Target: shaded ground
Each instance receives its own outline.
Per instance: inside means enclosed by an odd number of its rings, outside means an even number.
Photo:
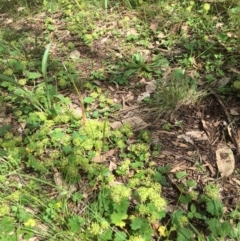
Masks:
[[[235,194],[239,193],[240,184],[239,159],[239,155],[234,138],[229,135],[228,127],[233,127],[234,132],[238,131],[240,123],[239,119],[240,113],[239,100],[235,98],[231,98],[226,101],[225,111],[215,96],[209,96],[195,106],[183,106],[167,118],[162,118],[150,119],[148,113],[149,107],[138,103],[137,98],[144,90],[144,85],[138,89],[125,87],[121,87],[107,84],[104,82],[95,81],[104,91],[108,91],[110,96],[116,102],[122,105],[123,108],[118,115],[112,115],[112,121],[123,121],[128,118],[135,116],[142,118],[145,122],[142,126],[136,125],[136,131],[147,128],[151,131],[154,144],[161,143],[161,151],[159,156],[154,159],[159,165],[171,164],[172,168],[171,172],[174,173],[181,170],[185,170],[197,181],[200,186],[209,180],[216,179],[223,189],[223,201],[230,207],[235,207],[237,200]],[[130,50],[130,46],[120,46],[121,38],[111,35],[110,33],[95,41],[91,47],[86,46],[82,41],[79,41],[79,37],[70,33],[66,28],[66,23],[62,22],[63,15],[59,13],[51,15],[52,23],[55,28],[51,35],[54,40],[52,54],[63,61],[68,57],[61,46],[70,42],[74,43],[75,49],[80,53],[80,59],[75,61],[74,65],[80,74],[79,79],[87,79],[92,71],[104,68],[104,62],[111,57],[111,62],[117,57],[122,58],[125,54],[124,48]],[[17,21],[6,14],[1,14],[2,24],[3,28],[13,31],[8,37],[18,38],[18,35],[29,34],[30,43],[23,46],[25,53],[32,53],[35,49],[33,45],[34,35],[38,36],[39,42],[47,31],[44,25],[45,18],[48,17],[44,14],[39,14],[30,19],[21,18]],[[233,150],[236,161],[236,168],[233,177],[222,180],[217,169],[215,152],[221,142],[226,142],[229,147]],[[11,120],[9,113],[11,110],[10,106],[4,106],[1,111],[1,122],[6,123],[15,122],[14,128],[19,132],[23,131],[21,126],[16,126],[16,120]],[[99,28],[112,29],[117,27],[117,16],[113,15],[113,20],[109,23],[99,21]],[[169,188],[166,188],[164,195],[167,199],[174,199],[176,189],[177,185],[176,181],[170,174],[169,178],[172,182],[172,198],[169,197]],[[118,31],[123,31],[127,34],[135,34],[136,30],[132,28],[125,30],[119,27]],[[135,47],[132,52],[140,51],[147,53],[147,58],[150,58],[151,53],[145,51],[139,47]],[[227,111],[231,117],[231,124],[226,116]],[[201,167],[206,168],[207,172],[201,173]],[[160,48],[159,50],[164,52],[167,57],[169,53]],[[135,79],[133,83],[139,80],[141,79]],[[128,51],[127,55],[132,55]],[[70,93],[70,97],[75,96]],[[234,134],[238,137],[237,133]]]
[[[215,181],[221,188],[221,201],[230,209],[235,208],[239,201],[240,185],[240,163],[238,142],[240,143],[239,135],[240,125],[240,100],[231,96],[220,103],[221,97],[216,95],[210,95],[198,103],[194,106],[181,106],[167,117],[157,116],[154,119],[149,113],[149,106],[141,104],[137,101],[138,96],[144,91],[145,85],[135,88],[136,84],[141,81],[140,77],[131,80],[130,87],[122,87],[117,84],[109,84],[106,80],[102,82],[92,80],[117,103],[121,104],[122,108],[119,112],[110,114],[110,119],[113,124],[117,121],[124,122],[124,120],[134,117],[140,118],[143,122],[136,124],[135,128],[136,134],[141,130],[146,129],[151,131],[152,143],[161,145],[161,152],[152,160],[160,166],[172,165],[168,176],[171,186],[163,186],[163,191],[162,195],[168,200],[171,206],[178,202],[179,195],[182,191],[174,174],[179,171],[187,171],[188,177],[197,181],[199,191],[210,180]],[[66,25],[62,19],[61,13],[50,17],[52,17],[55,30],[50,33],[53,39],[52,55],[63,61],[69,58],[71,52],[66,53],[64,47],[70,41],[74,43],[75,49],[80,54],[80,58],[73,60],[74,65],[79,73],[79,79],[86,81],[93,71],[101,68],[105,68],[104,61],[120,59],[124,57],[126,50],[130,57],[131,52],[139,51],[146,54],[146,58],[152,58],[152,51],[144,51],[143,47],[137,47],[131,50],[131,45],[124,45],[120,48],[121,42],[121,38],[107,34],[95,41],[91,47],[87,46],[75,35],[66,30]],[[2,26],[5,28],[14,29],[22,34],[30,31],[40,36],[46,34],[47,30],[44,26],[44,20],[46,16],[42,15],[35,16],[29,21],[35,23],[28,23],[25,19],[19,20],[17,24],[9,17],[3,16],[4,20]],[[235,159],[235,168],[234,172],[230,177],[222,178],[218,170],[218,166],[216,160],[216,152],[223,143],[233,151]],[[20,125],[15,118],[11,117],[11,105],[1,107],[1,124],[12,123],[15,133],[24,133],[24,126]],[[79,108],[79,104],[76,99],[76,95],[72,94],[72,90],[62,90],[62,93],[69,96],[75,104],[74,108]],[[36,49],[32,45],[34,41],[34,37],[30,35],[29,45],[24,45],[24,51],[28,54]],[[116,28],[117,24],[114,19],[109,26],[99,22],[99,28]],[[126,34],[134,34],[135,30],[130,28]],[[116,162],[117,156],[111,158]],[[119,30],[125,32],[123,27]],[[117,20],[117,15],[112,17]],[[169,56],[168,51],[164,55]],[[94,190],[88,190],[89,194]],[[87,96],[87,92],[82,94]]]
[[[219,183],[222,187],[225,194],[223,198],[228,202],[230,206],[235,206],[235,200],[231,193],[239,193],[239,184],[233,180],[239,179],[239,167],[238,154],[233,138],[230,137],[227,127],[233,125],[234,131],[238,131],[240,111],[239,104],[239,100],[234,98],[227,100],[225,112],[220,104],[214,96],[209,96],[195,106],[180,107],[177,112],[172,115],[168,119],[162,118],[156,120],[147,118],[149,110],[148,106],[139,104],[136,100],[141,91],[144,91],[144,86],[138,90],[125,87],[116,86],[96,81],[101,88],[105,91],[109,91],[109,94],[115,102],[120,104],[124,107],[117,116],[112,115],[113,119],[123,121],[127,118],[134,116],[138,116],[145,120],[147,124],[137,128],[138,131],[143,128],[147,128],[152,131],[152,136],[154,144],[158,142],[161,144],[162,150],[160,154],[155,160],[160,165],[172,164],[172,173],[181,170],[187,170],[193,178],[200,182],[204,183],[213,178],[218,178],[219,174],[217,170],[215,152],[219,143],[226,141],[235,154],[236,162],[236,167],[234,179],[230,178],[226,180],[219,179]],[[86,46],[83,42],[79,41],[79,37],[70,33],[66,28],[66,23],[62,22],[62,13],[57,13],[51,16],[55,29],[51,34],[54,39],[54,43],[52,51],[55,56],[63,61],[67,56],[63,53],[59,43],[74,43],[75,48],[80,54],[80,59],[75,61],[75,65],[80,74],[79,79],[87,79],[92,71],[104,68],[103,62],[111,56],[112,61],[116,57],[123,57],[124,53],[124,47],[119,45],[121,38],[117,38],[117,43],[115,36],[106,35],[93,43],[92,47]],[[2,26],[14,32],[14,38],[30,32],[30,38],[35,38],[31,35],[37,35],[40,41],[46,30],[44,26],[45,14],[39,14],[30,19],[21,19],[17,21],[5,14],[1,14]],[[99,22],[99,28],[107,28],[111,29],[117,27],[117,21],[112,21],[107,23]],[[8,115],[10,110],[8,107],[2,108],[2,123],[6,123],[10,121]],[[35,50],[31,39],[29,44],[24,46],[24,50],[27,53]],[[199,169],[201,165],[206,166],[209,174],[203,176]],[[231,118],[232,124],[227,119],[226,112],[232,113]],[[132,34],[136,33],[134,29],[128,29],[126,34]],[[137,50],[142,52],[141,47],[136,47],[130,51],[133,53]],[[196,133],[186,135],[186,132],[196,131]],[[166,189],[167,193],[165,195],[167,199],[170,191]],[[21,129],[21,126],[14,128]],[[125,31],[123,27],[120,31]],[[116,20],[117,16],[113,15]]]

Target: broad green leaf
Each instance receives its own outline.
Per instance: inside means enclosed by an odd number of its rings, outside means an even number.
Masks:
[[[184,204],[187,204],[191,202],[192,200],[191,196],[188,194],[184,195],[181,195],[179,199],[180,202]]]
[[[211,215],[216,216],[220,216],[223,212],[223,204],[218,200],[211,200],[207,202],[206,205],[207,206],[206,209]]]
[[[26,75],[27,73],[27,78],[30,79],[38,79],[43,76],[41,75],[43,74],[41,74],[37,72],[33,72],[25,71]]]
[[[82,217],[75,215],[74,216],[68,219],[68,227],[69,227],[71,231],[76,233],[79,232],[80,229],[84,222],[84,219]]]
[[[143,223],[143,220],[140,218],[137,218],[133,219],[130,226],[131,226],[132,230],[135,230],[140,229]]]
[[[194,240],[193,237],[193,233],[190,229],[186,228],[180,228],[182,229],[178,230],[177,235],[177,241],[190,241]]]
[[[79,192],[75,192],[72,197],[72,199],[74,202],[78,202],[82,200],[83,199],[83,195]]]
[[[3,125],[0,127],[0,137],[3,137],[7,131],[8,132],[11,128],[11,125],[7,124]]]
[[[194,217],[193,213],[191,212],[190,211],[187,215],[188,218],[191,219]]]
[[[196,187],[196,185],[197,185],[195,180],[190,179],[189,181],[188,179],[186,183],[188,187]]]
[[[129,205],[129,201],[125,198],[124,198],[119,202],[121,203],[113,203],[114,210],[119,213],[127,213],[127,212]]]
[[[217,236],[219,235],[219,232],[221,227],[220,227],[221,225],[220,220],[216,218],[211,218],[213,219],[208,219],[205,221],[208,225],[208,229],[210,229],[213,234]]]
[[[60,129],[56,129],[52,132],[51,137],[51,139],[55,141],[57,140],[61,140],[66,134]]]
[[[95,99],[91,97],[85,97],[84,99],[84,103],[90,104],[94,102]]]
[[[11,218],[4,216],[6,217],[1,217],[0,224],[0,232],[1,234],[6,233],[8,233],[9,235],[9,233],[14,231],[15,227],[14,226],[14,220]]]
[[[112,240],[112,233],[113,233],[111,229],[106,230],[103,234],[100,235],[100,239],[101,241],[105,241]]]
[[[127,219],[128,215],[125,213],[120,213],[114,212],[114,213],[110,215],[111,222],[117,226],[121,227],[121,228],[125,226],[126,224],[123,220]]]
[[[194,213],[196,212],[196,206],[192,204],[190,208],[191,212]]]
[[[94,119],[95,118],[99,118],[99,112],[98,111],[94,111],[92,115]]]
[[[60,101],[61,99],[61,102],[67,105],[70,105],[71,103],[71,102],[70,98],[66,97],[62,96],[64,95],[58,94],[60,95],[55,95],[55,97],[57,97]]]
[[[71,152],[72,148],[70,145],[66,145],[68,146],[63,146],[62,150],[63,150],[65,154],[69,154]]]
[[[187,172],[185,171],[179,171],[181,172],[177,172],[176,175],[177,179],[181,179],[187,176]]]
[[[127,240],[127,236],[126,233],[119,231],[120,232],[116,232],[114,236],[115,236],[114,241],[126,241]]]
[[[194,217],[198,219],[202,219],[202,215],[200,213],[196,212],[195,214],[194,212]]]

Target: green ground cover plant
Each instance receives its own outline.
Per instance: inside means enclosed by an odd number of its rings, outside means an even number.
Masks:
[[[159,167],[155,159],[162,150],[161,143],[153,144],[150,130],[135,132],[128,122],[116,129],[111,126],[112,118],[116,118],[115,113],[122,107],[103,86],[113,86],[115,92],[119,87],[135,89],[141,79],[147,82],[155,79],[157,88],[145,101],[154,115],[169,114],[184,104],[192,105],[205,96],[209,87],[213,86],[211,91],[224,94],[239,95],[240,77],[239,73],[233,72],[228,83],[218,85],[216,79],[228,76],[230,69],[238,66],[239,60],[240,19],[238,1],[217,1],[213,3],[194,1],[153,1],[128,0],[116,1],[101,0],[16,1],[12,0],[0,2],[0,11],[9,14],[8,21],[18,20],[22,17],[32,19],[34,15],[44,29],[40,36],[34,31],[12,30],[2,22],[3,28],[0,34],[0,98],[2,106],[5,110],[3,119],[7,119],[6,112],[10,112],[12,121],[4,123],[1,116],[0,136],[0,240],[8,241],[23,240],[50,240],[149,241],[156,240],[171,241],[204,240],[208,241],[223,240],[240,240],[240,205],[239,201],[235,208],[228,209],[221,199],[219,182],[213,178],[201,186],[184,170],[171,174],[171,163]],[[58,31],[62,29],[56,18],[58,13],[70,40],[66,43],[59,40]],[[172,186],[177,190],[175,203],[169,203],[170,198],[163,191]],[[74,59],[69,57],[71,52],[78,48],[80,40],[86,51]],[[182,121],[177,121],[175,125],[165,124],[162,129],[168,131],[174,128],[181,129]],[[95,66],[86,56],[96,56],[97,50],[102,59]],[[206,172],[206,167],[196,160],[195,167],[197,173]],[[77,96],[78,112],[73,107],[72,92]],[[81,75],[89,66],[93,66],[84,79]],[[97,41],[106,45],[95,46]],[[79,65],[84,63],[84,67],[79,70]],[[39,17],[39,13],[44,13],[44,17]],[[174,66],[169,73],[167,68]],[[117,42],[117,47],[112,43]]]

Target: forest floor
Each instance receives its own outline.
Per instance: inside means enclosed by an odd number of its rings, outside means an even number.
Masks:
[[[53,5],[49,3],[42,8],[34,6],[31,10],[24,6],[11,11],[4,7],[0,16],[1,40],[1,81],[0,134],[1,138],[0,157],[2,188],[0,211],[1,222],[0,233],[1,240],[191,240],[240,240],[240,106],[238,83],[240,79],[239,50],[237,46],[237,36],[229,30],[228,12],[233,6],[223,9],[216,5],[213,12],[208,12],[203,4],[189,5],[192,9],[186,14],[186,4],[156,4],[156,10],[144,7],[137,10],[111,6],[106,10],[89,5]],[[44,88],[43,59],[46,45],[51,42],[48,63],[48,80],[57,90],[57,94],[50,91],[53,105],[58,101],[67,105],[72,114],[70,120],[64,121],[66,110],[56,107],[56,116],[47,105],[46,90]],[[149,199],[140,201],[142,196],[136,197],[141,186],[131,186],[134,178],[138,178],[150,188],[156,182],[161,184],[161,196],[166,202],[164,213]],[[103,127],[93,125],[93,130],[102,134],[101,138],[92,140],[91,144],[75,144],[74,133],[81,128],[85,114],[86,123],[91,120],[105,123]],[[126,197],[119,193],[122,207],[128,202],[127,209],[119,211],[112,196],[104,192],[105,184],[111,188],[121,184],[129,187],[134,195]],[[90,164],[76,164],[73,169],[78,169],[79,180],[72,169],[65,171],[63,163],[66,159],[77,155],[73,145],[77,145]],[[141,143],[148,146],[148,150],[140,149],[134,151],[129,147]],[[130,125],[133,133],[128,135],[128,130],[124,132],[124,124]],[[145,214],[138,210],[143,203],[148,209]],[[108,175],[114,175],[114,184],[105,180]],[[72,138],[70,142],[60,135],[64,132]],[[123,165],[127,159],[132,160],[127,168]],[[107,123],[115,134],[108,134]],[[164,8],[165,12],[160,15],[155,12]],[[72,84],[71,79],[76,83],[79,94]],[[188,218],[187,224],[180,220],[184,217]],[[151,216],[154,212],[158,213],[158,219]],[[81,121],[73,119],[81,115]],[[24,94],[23,89],[29,90],[28,94]],[[8,78],[18,82],[13,84]],[[91,214],[85,212],[87,206]],[[74,181],[68,177],[74,175]],[[107,223],[105,228],[102,219]],[[115,220],[112,213],[117,214]],[[99,200],[100,195],[105,201]],[[44,137],[50,144],[45,143]],[[111,174],[105,175],[106,170]]]

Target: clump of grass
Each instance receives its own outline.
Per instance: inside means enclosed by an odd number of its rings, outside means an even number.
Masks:
[[[150,100],[150,104],[154,105],[155,114],[160,115],[164,115],[169,116],[173,112],[174,112],[182,106],[185,105],[193,105],[203,97],[207,94],[203,91],[197,90],[197,84],[195,79],[191,79],[182,69],[176,69],[163,79],[157,80],[157,88],[152,100]]]

